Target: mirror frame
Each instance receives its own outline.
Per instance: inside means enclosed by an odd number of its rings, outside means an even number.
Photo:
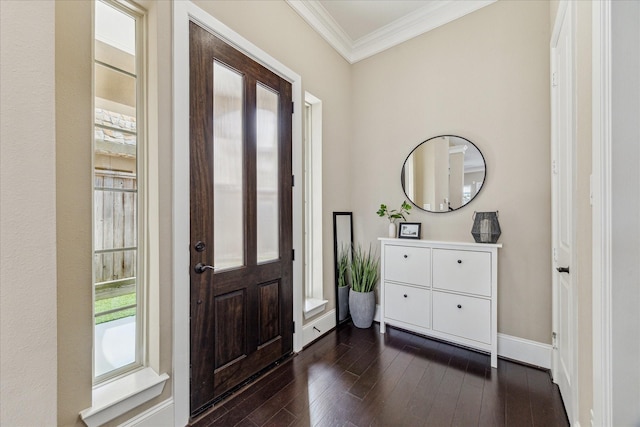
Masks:
[[[338,279],[338,241],[337,216],[347,216],[349,219],[349,228],[348,232],[350,237],[351,247],[353,249],[353,216],[352,212],[333,212],[333,228],[334,250],[334,268],[335,290],[335,302],[336,322],[336,326],[349,321],[351,317],[349,313],[344,320],[340,321],[339,302]]]
[[[457,211],[469,205],[472,201],[478,197],[484,187],[487,177],[487,164],[484,155],[477,145],[468,139],[458,135],[448,134],[444,134],[428,138],[428,139],[421,142],[409,152],[402,165],[401,174],[401,184],[403,192],[412,205],[425,212],[440,214]],[[405,188],[405,167],[407,162],[413,153],[421,146],[429,141],[443,137],[453,137],[465,140],[477,150],[482,158],[484,165],[484,178],[481,186],[473,197],[466,203],[455,209],[451,209],[447,211],[433,211],[425,209],[422,207],[417,205],[408,195]]]

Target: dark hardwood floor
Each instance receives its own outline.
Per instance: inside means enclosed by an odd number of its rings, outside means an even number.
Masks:
[[[329,333],[244,390],[224,401],[192,424],[197,427],[220,426],[515,426],[569,426],[557,386],[552,383],[548,372],[500,359],[498,369],[491,369],[489,356],[390,328],[384,336],[378,333],[377,323],[366,331],[347,324]]]

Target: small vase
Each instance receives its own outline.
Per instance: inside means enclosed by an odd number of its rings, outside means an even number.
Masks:
[[[362,293],[351,290],[349,294],[349,307],[352,320],[354,325],[359,328],[369,328],[372,324],[375,313],[375,293],[374,291]]]
[[[388,237],[390,238],[394,238],[397,236],[396,231],[396,225],[394,222],[390,222],[389,224],[388,233]]]

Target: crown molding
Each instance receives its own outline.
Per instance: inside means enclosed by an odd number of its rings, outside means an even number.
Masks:
[[[495,2],[497,0],[443,0],[435,4],[428,5],[385,26],[355,41],[351,39],[320,3],[316,0],[285,0],[289,5],[339,53],[351,64],[355,63],[459,18]]]
[[[350,37],[346,34],[342,28],[318,1],[314,0],[300,1],[302,0],[285,0],[288,4],[341,55],[351,63],[351,58],[353,47],[353,42]]]

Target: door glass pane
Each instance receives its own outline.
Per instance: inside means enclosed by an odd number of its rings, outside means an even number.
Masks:
[[[214,60],[214,95],[213,110],[214,135],[213,139],[214,199],[214,266],[219,269],[233,268],[244,265],[244,244],[243,163],[243,76],[237,72]]]
[[[278,113],[279,95],[258,83],[256,90],[257,116],[257,156],[256,160],[257,176],[257,259],[258,263],[279,259],[279,182],[278,175],[279,169],[278,160]]]

